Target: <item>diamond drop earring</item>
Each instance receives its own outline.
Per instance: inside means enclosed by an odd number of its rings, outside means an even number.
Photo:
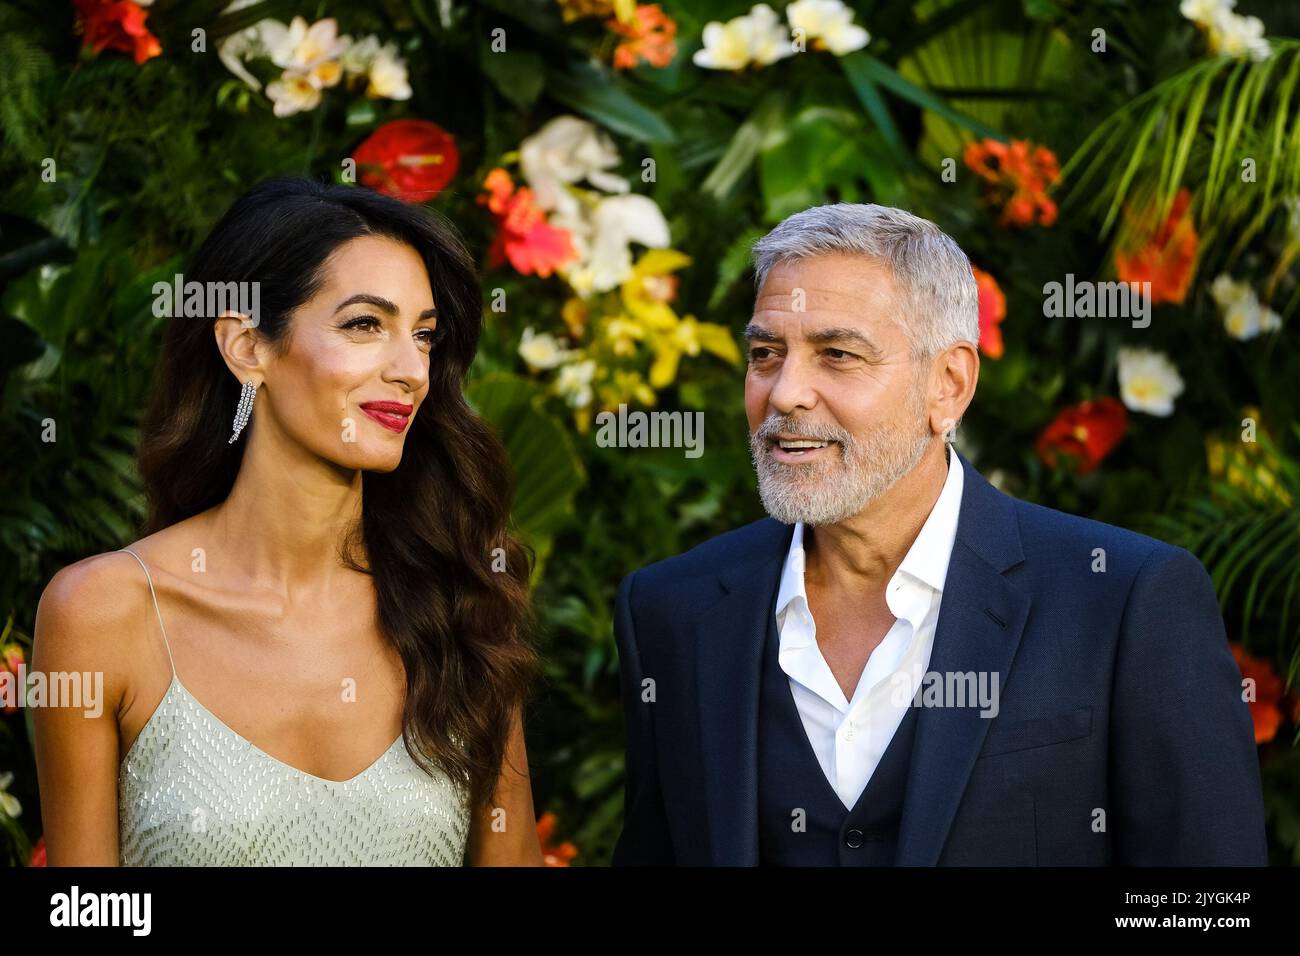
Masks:
[[[252,381],[243,381],[233,425],[233,433],[227,444],[235,442],[246,425],[251,415],[257,387]]]

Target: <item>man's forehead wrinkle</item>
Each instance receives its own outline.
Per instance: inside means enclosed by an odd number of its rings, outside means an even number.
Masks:
[[[880,283],[852,283],[840,288],[791,285],[763,291],[755,300],[754,312],[790,313],[795,312],[862,316],[866,308],[891,308],[892,301],[888,287]],[[796,290],[800,292],[798,302],[795,296]]]

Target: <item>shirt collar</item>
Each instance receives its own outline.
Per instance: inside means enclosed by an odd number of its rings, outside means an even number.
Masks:
[[[900,569],[917,578],[941,593],[945,585],[947,572],[956,535],[964,484],[963,466],[950,452],[947,476],[940,495],[912,545],[900,565]]]
[[[947,475],[939,497],[898,569],[942,593],[956,535],[964,484],[963,466],[949,450]],[[801,521],[795,524],[778,589],[776,611],[779,618],[796,597],[802,598],[806,606],[804,526]]]

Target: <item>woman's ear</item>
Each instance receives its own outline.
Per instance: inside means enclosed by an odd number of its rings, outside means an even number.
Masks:
[[[248,315],[228,309],[214,321],[214,330],[217,346],[227,366],[239,381],[252,380],[259,385],[261,374],[264,370],[263,357],[265,344],[254,321]]]

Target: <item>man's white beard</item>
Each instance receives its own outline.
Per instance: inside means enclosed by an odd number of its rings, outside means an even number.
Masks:
[[[861,512],[916,466],[933,439],[924,416],[923,395],[918,388],[914,392],[910,418],[916,429],[901,429],[890,423],[880,424],[858,440],[838,426],[806,424],[791,416],[770,415],[751,436],[751,453],[757,474],[760,497],[769,516],[785,524],[827,525],[842,522]],[[785,463],[775,460],[767,440],[781,432],[838,442],[838,454],[826,454],[821,462]]]

